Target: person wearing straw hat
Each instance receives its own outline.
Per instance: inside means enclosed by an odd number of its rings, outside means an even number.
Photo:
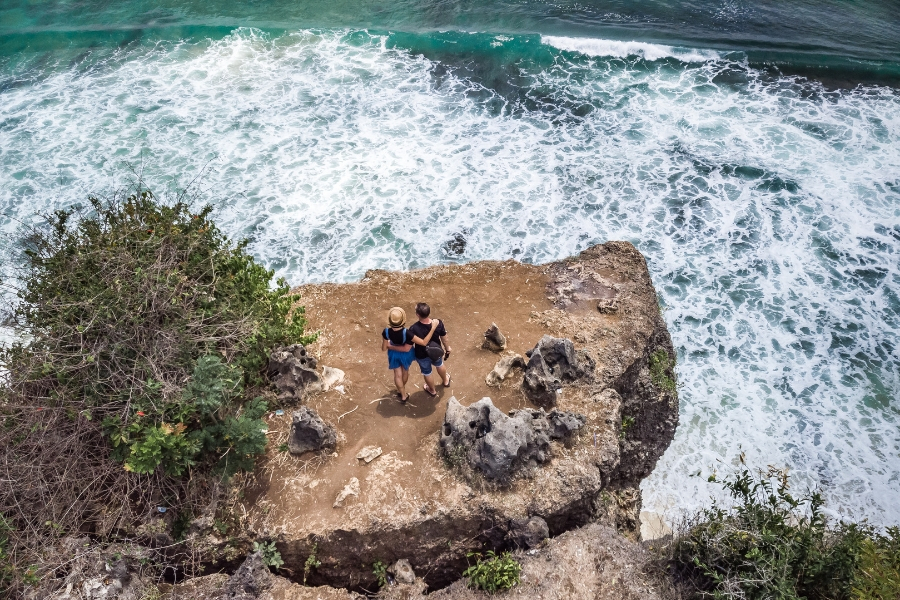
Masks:
[[[382,351],[388,351],[388,368],[394,372],[394,381],[398,391],[401,403],[406,403],[410,397],[405,388],[409,377],[409,368],[415,358],[412,341],[413,337],[405,327],[406,321],[406,314],[404,309],[400,307],[392,307],[388,313],[388,326],[382,333]],[[437,322],[426,337],[429,341],[436,327]]]

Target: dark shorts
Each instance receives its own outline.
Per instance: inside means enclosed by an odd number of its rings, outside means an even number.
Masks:
[[[389,349],[388,350],[389,369],[393,370],[401,366],[405,371],[409,369],[414,359],[414,348],[406,352],[401,352]]]
[[[424,358],[415,358],[420,367],[422,375],[425,376],[432,374],[432,365],[435,367],[441,367],[443,364],[443,357],[435,361],[428,357]]]

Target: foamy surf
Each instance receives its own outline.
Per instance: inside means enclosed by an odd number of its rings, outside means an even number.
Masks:
[[[212,161],[203,185],[225,230],[233,237],[249,237],[255,256],[293,282],[355,279],[371,268],[410,269],[445,261],[516,258],[536,263],[558,259],[609,239],[631,240],[646,255],[679,356],[681,423],[675,441],[644,486],[644,510],[668,515],[703,505],[716,490],[697,474],[734,462],[742,450],[753,464],[789,465],[798,487],[819,486],[837,513],[887,524],[900,522],[900,436],[895,398],[900,387],[900,217],[900,97],[884,87],[836,93],[788,78],[774,80],[729,60],[660,61],[639,69],[519,37],[457,36],[435,53],[443,34],[395,36],[358,31],[299,31],[276,36],[244,28],[222,39],[149,43],[83,59],[78,68],[27,72],[0,92],[0,215],[5,232],[35,211],[84,201],[87,192],[121,179],[126,161],[139,166],[156,190],[187,182]],[[467,241],[463,253],[454,254],[445,243],[459,235]]]
[[[721,59],[724,54],[713,50],[685,48],[634,41],[620,41],[603,39],[550,36],[541,36],[541,42],[561,50],[581,53],[589,56],[619,58],[637,57],[649,61],[654,61],[666,58],[674,58],[683,62],[694,63]]]

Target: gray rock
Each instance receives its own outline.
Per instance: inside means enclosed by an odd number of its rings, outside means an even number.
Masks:
[[[515,368],[523,369],[527,366],[525,360],[520,354],[511,354],[501,358],[496,364],[490,373],[486,377],[486,384],[490,386],[498,386],[509,374]]]
[[[549,447],[549,426],[543,411],[520,410],[511,416],[506,416],[494,406],[490,398],[484,398],[468,407],[462,406],[455,397],[451,397],[446,411],[440,443],[443,451],[451,460],[464,457],[471,467],[481,470],[487,478],[505,481],[516,471],[547,462],[550,458]]]
[[[292,425],[288,441],[288,448],[291,454],[298,455],[311,451],[316,451],[324,449],[334,449],[336,445],[336,434],[334,428],[323,421],[312,409],[304,406],[293,413]]]
[[[506,538],[509,543],[520,549],[530,549],[539,546],[544,540],[549,538],[549,529],[545,520],[538,516],[533,516],[528,519],[512,519],[509,524],[509,529]]]
[[[349,497],[358,497],[360,492],[360,485],[359,480],[355,477],[353,477],[337,496],[333,504],[333,508],[342,508]]]
[[[229,578],[224,587],[224,597],[230,600],[249,600],[257,598],[274,584],[274,578],[269,569],[264,563],[262,552],[254,552],[248,556],[235,573]]]
[[[296,344],[283,348],[277,349],[269,356],[268,374],[275,385],[280,400],[290,400],[302,398],[305,393],[317,391],[323,388],[321,377],[316,370],[317,360],[300,344]]]
[[[549,414],[548,419],[550,426],[550,435],[551,439],[558,439],[563,441],[567,445],[572,441],[574,434],[586,424],[586,416],[568,411],[564,411],[554,410]]]
[[[411,584],[415,583],[416,575],[411,565],[407,559],[400,559],[390,567],[389,572],[394,575],[394,577],[398,583],[405,584]]]
[[[494,323],[492,323],[491,327],[484,332],[484,341],[482,345],[482,349],[487,349],[496,352],[500,352],[506,349],[507,341],[504,335],[499,330],[498,326]]]
[[[370,463],[381,455],[382,451],[381,447],[371,446],[367,446],[362,449],[356,456],[357,460],[362,460],[366,464]]]
[[[563,385],[592,379],[595,366],[594,361],[584,351],[576,352],[571,340],[564,338],[555,338],[545,334],[533,350],[527,353],[529,358],[523,381],[523,391],[529,399],[540,406],[551,407],[556,405],[557,396]]]

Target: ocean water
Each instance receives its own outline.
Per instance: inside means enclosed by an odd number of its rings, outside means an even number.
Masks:
[[[465,1],[345,2],[139,2],[7,0],[0,8],[0,230],[11,234],[36,211],[74,205],[139,173],[158,193],[194,185],[216,208],[219,222],[230,236],[250,238],[252,253],[291,282],[356,280],[369,268],[410,269],[438,263],[513,257],[534,263],[558,259],[605,240],[629,239],[646,255],[678,354],[682,422],[674,442],[644,486],[644,508],[671,517],[706,503],[717,490],[705,482],[710,470],[726,471],[743,451],[750,464],[788,466],[797,486],[822,489],[834,514],[884,524],[900,523],[900,263],[900,2],[735,0],[607,2]]]

